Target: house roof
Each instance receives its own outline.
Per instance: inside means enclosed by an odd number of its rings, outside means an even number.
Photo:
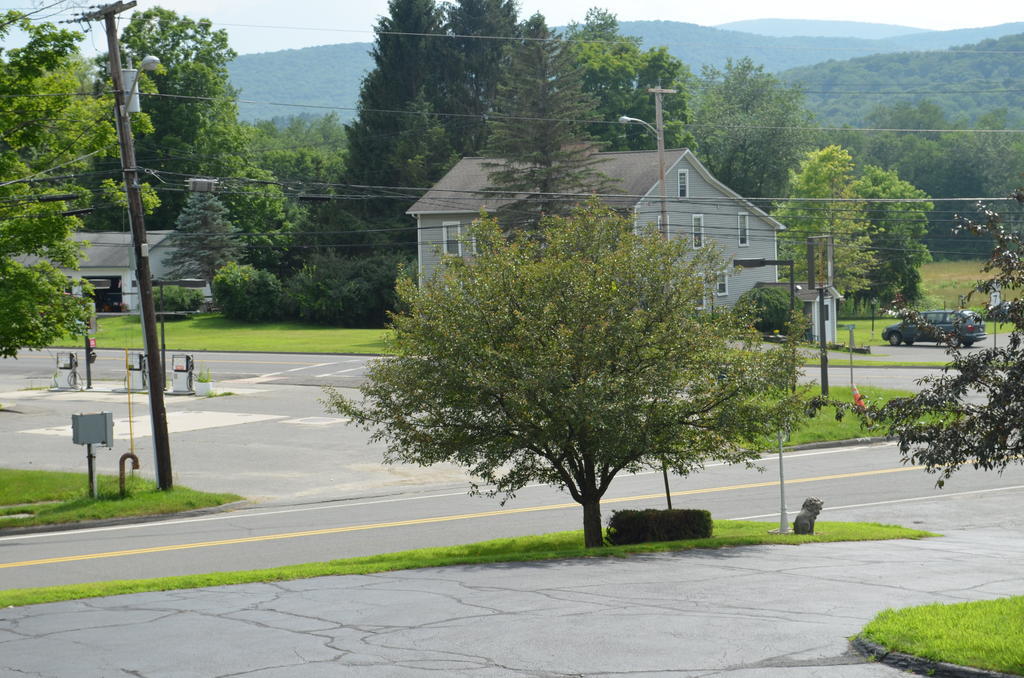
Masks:
[[[75,242],[80,244],[89,243],[82,248],[83,256],[79,264],[79,269],[104,268],[128,268],[132,266],[133,241],[131,232],[119,232],[107,231],[97,232],[77,231],[71,236]],[[160,247],[173,231],[168,230],[158,231],[154,230],[146,232],[146,238],[150,251]],[[18,257],[18,261],[27,264],[35,263],[40,257]]]
[[[516,199],[506,192],[490,188],[489,173],[493,170],[488,165],[501,161],[494,158],[464,157],[406,211],[410,215],[446,213],[479,213],[482,208],[491,213]],[[659,176],[658,151],[620,151],[595,153],[599,161],[591,167],[614,180],[613,188],[601,192],[602,201],[615,208],[630,208],[649,196],[657,187]],[[684,159],[710,184],[726,195],[741,200],[746,210],[765,218],[776,228],[782,231],[785,227],[716,179],[700,162],[690,150],[684,148],[665,150],[666,175]],[[587,195],[581,192],[581,199]]]

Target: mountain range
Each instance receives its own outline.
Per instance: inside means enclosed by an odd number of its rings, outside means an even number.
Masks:
[[[853,61],[862,83],[865,69],[883,71],[892,82],[893,70],[908,52],[927,52],[974,44],[975,53],[981,51],[977,44],[1024,32],[1024,22],[945,31],[925,31],[908,27],[852,22],[797,21],[765,19],[713,28],[688,23],[664,21],[620,21],[620,33],[641,38],[643,47],[664,46],[698,74],[703,65],[721,67],[728,60],[746,56],[790,82],[820,87],[830,78],[838,83],[842,64]],[[374,66],[369,53],[372,43],[347,43],[239,56],[229,66],[231,82],[240,92],[239,117],[247,121],[304,114],[318,115],[334,110],[343,121],[354,117],[361,79]],[[854,124],[855,120],[838,120],[833,116],[822,116],[822,99],[809,100],[814,111],[830,122]],[[963,70],[958,73],[956,83],[973,77],[972,72]],[[881,55],[900,54],[888,62]],[[781,31],[796,35],[780,36]],[[822,77],[820,68],[830,75]]]

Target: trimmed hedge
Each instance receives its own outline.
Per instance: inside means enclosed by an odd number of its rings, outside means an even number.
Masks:
[[[606,540],[611,545],[620,545],[659,541],[674,541],[688,539],[708,538],[712,536],[713,522],[710,512],[706,510],[690,509],[677,509],[667,510],[648,509],[644,510],[626,510],[614,511],[609,521]]]

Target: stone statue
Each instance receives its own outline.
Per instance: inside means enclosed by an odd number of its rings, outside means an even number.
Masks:
[[[794,520],[794,533],[799,534],[814,534],[814,527],[816,519],[823,507],[823,501],[816,497],[809,497],[803,501],[802,509]]]

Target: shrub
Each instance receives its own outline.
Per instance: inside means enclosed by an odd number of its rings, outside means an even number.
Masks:
[[[202,305],[203,299],[203,293],[201,289],[180,287],[181,286],[163,286],[155,292],[155,300],[158,309],[164,311],[198,311]]]
[[[382,327],[388,312],[394,310],[396,302],[395,283],[401,265],[406,263],[405,256],[390,254],[378,254],[364,257],[344,257],[329,255],[315,256],[288,280],[286,287],[292,314],[305,321],[329,325],[352,327]]]
[[[279,279],[269,272],[256,269],[248,265],[240,265],[232,261],[217,271],[212,284],[214,300],[227,318],[249,322],[257,322],[274,320],[281,317],[282,288]]]
[[[687,539],[707,538],[712,536],[713,522],[709,511],[694,509],[679,509],[665,510],[647,509],[645,510],[622,510],[613,512],[609,522],[606,541],[612,545],[620,545],[659,541],[673,541]]]
[[[761,287],[751,289],[740,296],[738,304],[751,306],[757,318],[755,328],[759,331],[766,334],[785,328],[789,318],[789,291],[779,287]]]

